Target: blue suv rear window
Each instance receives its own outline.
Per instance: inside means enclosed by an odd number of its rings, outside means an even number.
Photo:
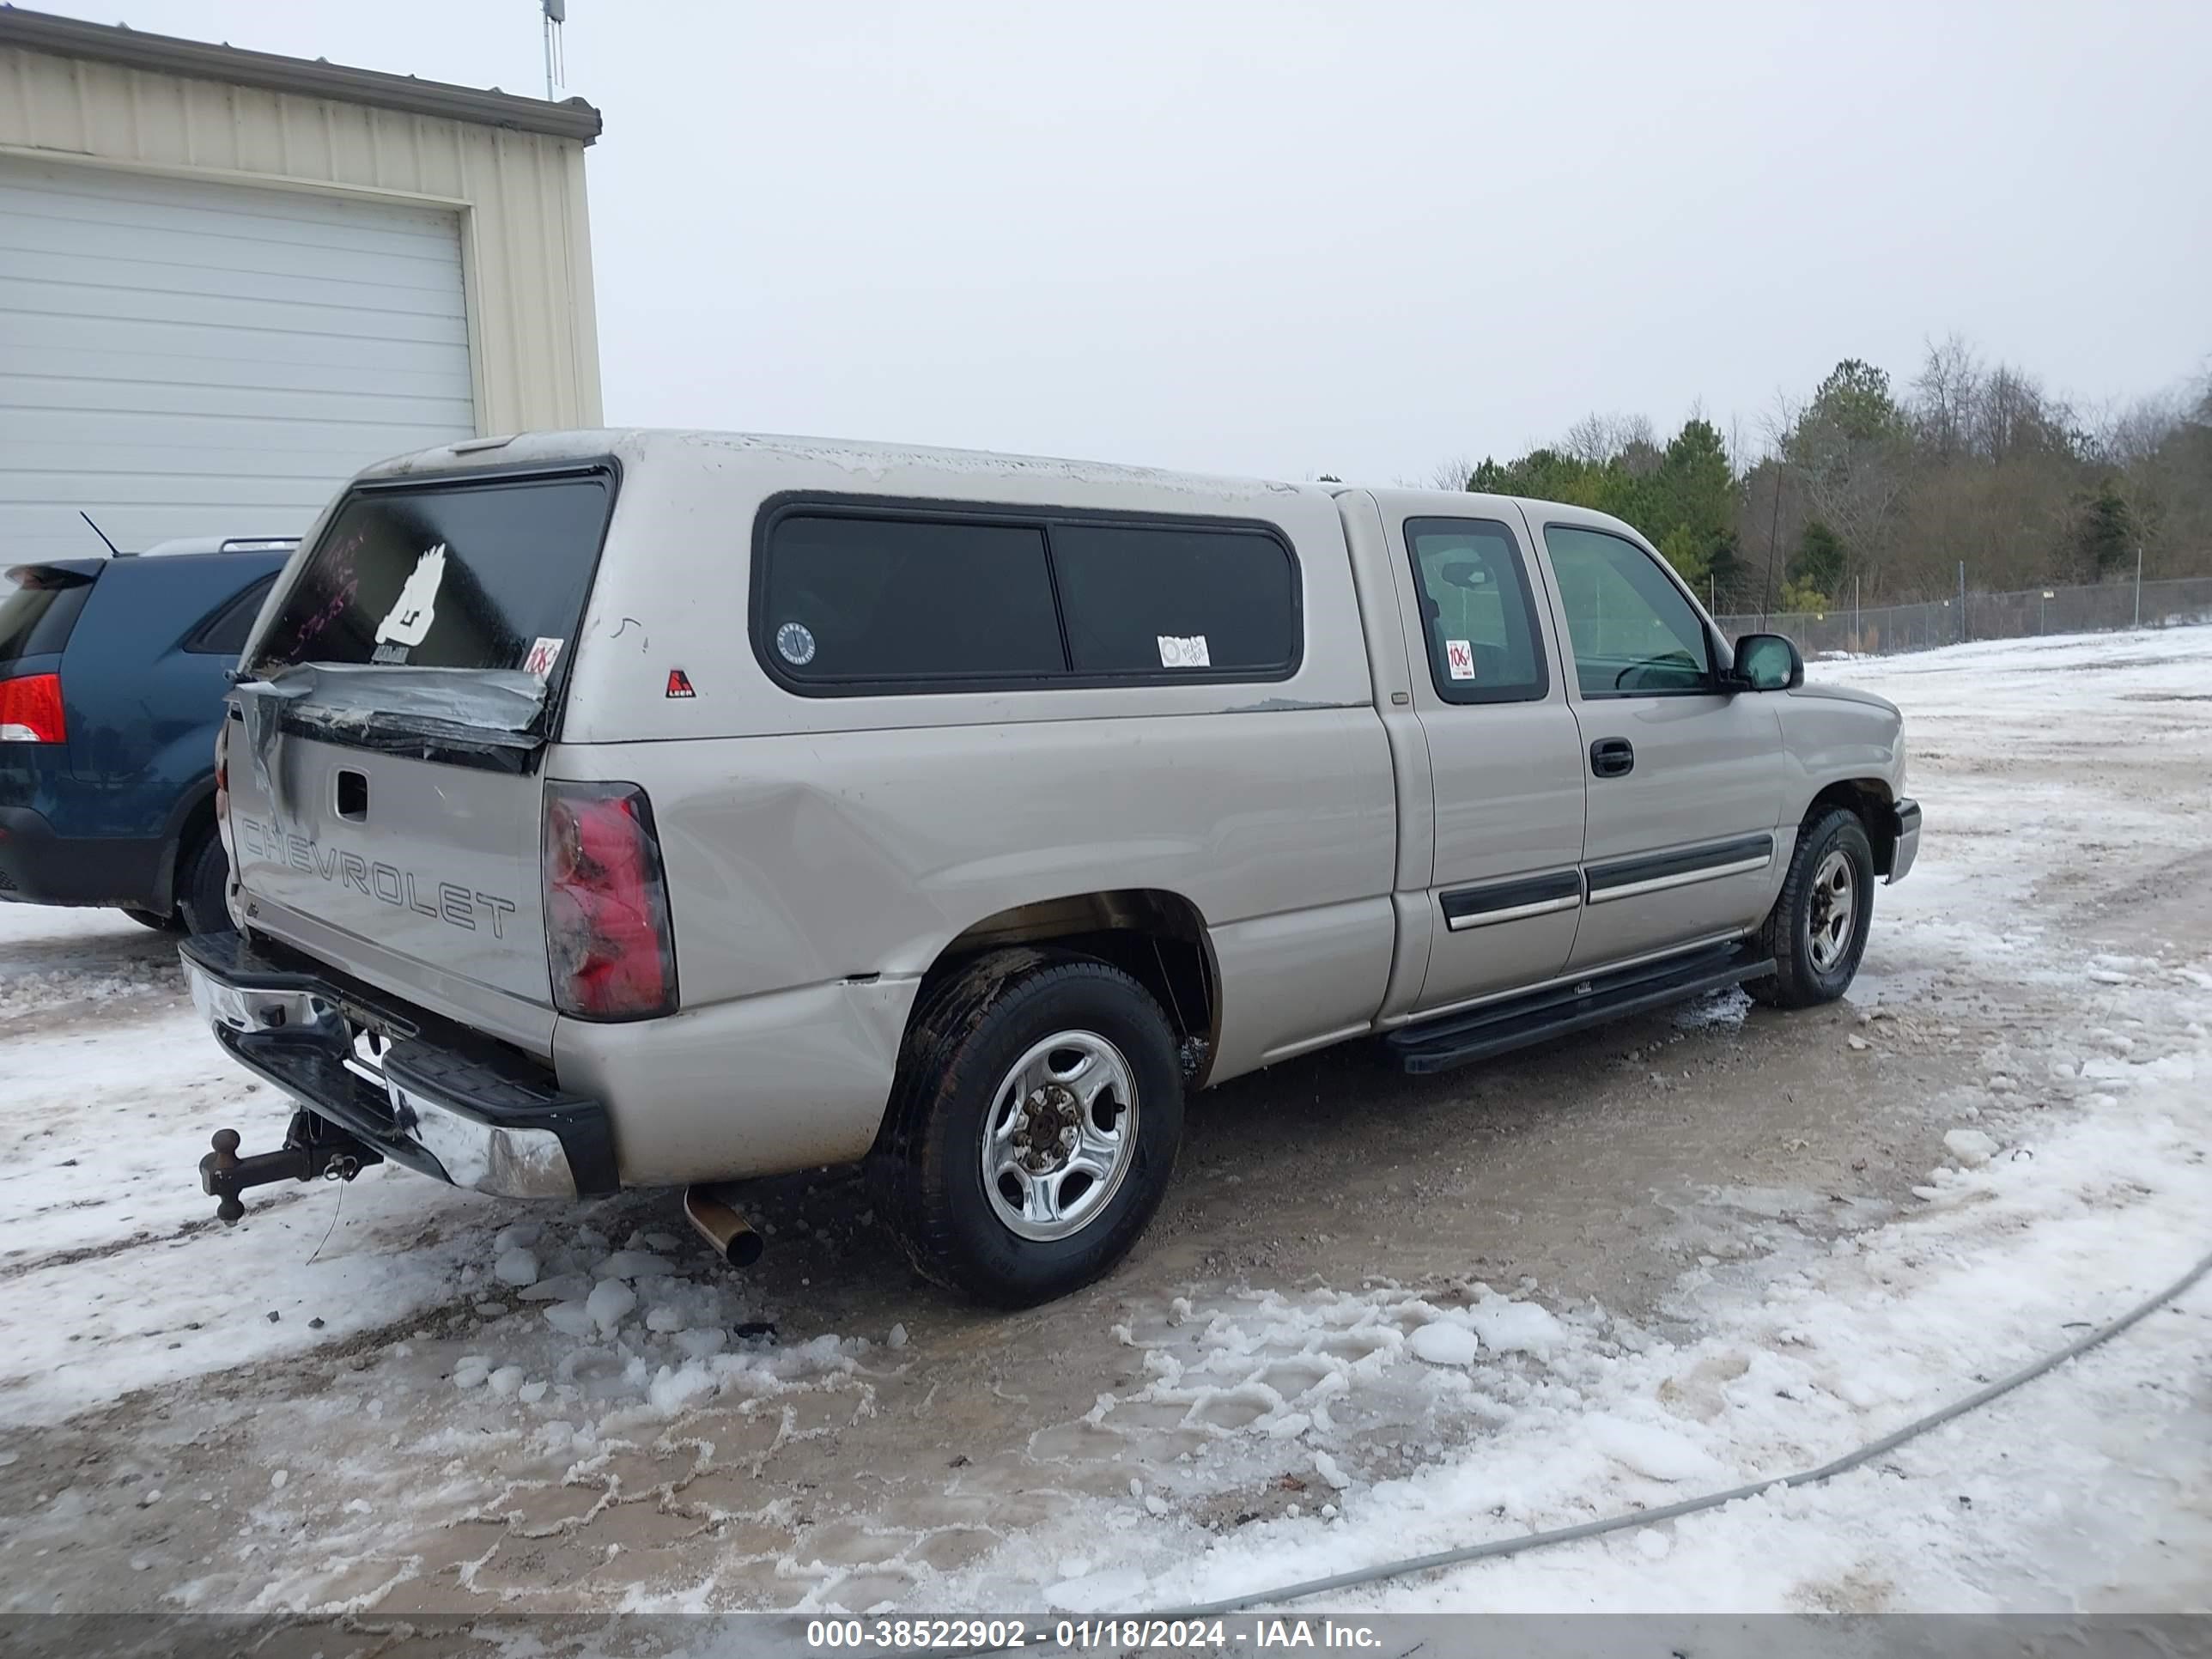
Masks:
[[[66,562],[18,565],[0,571],[0,664],[63,651],[99,571],[99,561],[73,561]]]

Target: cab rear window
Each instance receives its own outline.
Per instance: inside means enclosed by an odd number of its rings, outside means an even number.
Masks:
[[[528,669],[544,676],[558,665],[583,613],[612,505],[614,482],[606,470],[581,473],[357,488],[337,511],[262,638],[254,662],[260,672],[304,663],[481,669]]]

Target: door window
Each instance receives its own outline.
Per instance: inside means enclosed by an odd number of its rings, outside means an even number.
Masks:
[[[1559,587],[1581,693],[1585,698],[1708,691],[1712,688],[1710,644],[1704,624],[1693,606],[1653,557],[1624,538],[1578,526],[1553,525],[1546,527],[1545,542]]]
[[[242,652],[259,610],[276,579],[274,572],[254,582],[208,617],[184,643],[185,652],[235,657]]]
[[[1413,561],[1435,690],[1447,702],[1466,703],[1540,701],[1549,691],[1540,629],[1523,562],[1510,530],[1500,522],[1474,519],[1422,518],[1407,520],[1404,534]]]

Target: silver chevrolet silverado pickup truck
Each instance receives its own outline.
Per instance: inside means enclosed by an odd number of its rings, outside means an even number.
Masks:
[[[564,1198],[682,1184],[694,1224],[737,1261],[756,1250],[732,1180],[865,1160],[905,1246],[926,1273],[982,1299],[1024,1304],[1091,1279],[1127,1251],[1158,1205],[1176,1159],[1188,1092],[1327,1045],[1365,1037],[1406,1071],[1434,1072],[1733,983],[1785,1008],[1838,997],[1861,959],[1877,882],[1905,875],[1919,837],[1897,709],[1872,696],[1805,684],[1797,650],[1778,635],[1726,641],[1673,571],[1628,525],[1577,507],[1468,494],[1232,481],[1045,459],[708,433],[596,431],[465,442],[370,468],[325,510],[271,592],[237,670],[218,775],[238,932],[184,947],[194,996],[227,1049],[300,1103],[279,1149],[246,1158],[225,1129],[201,1172],[228,1218],[247,1186],[394,1164],[489,1194]]]

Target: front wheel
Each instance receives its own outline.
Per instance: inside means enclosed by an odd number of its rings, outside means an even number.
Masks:
[[[1872,848],[1863,821],[1851,811],[1838,806],[1816,815],[1802,826],[1779,895],[1758,937],[1777,965],[1774,975],[1751,981],[1746,988],[1758,1001],[1781,1007],[1802,1008],[1832,1001],[1842,996],[1854,978],[1867,942],[1872,914],[1875,873]]]
[[[927,993],[910,1026],[874,1171],[898,1236],[917,1268],[930,1279],[985,1302],[1014,1308],[1066,1294],[1105,1273],[1127,1252],[1157,1210],[1172,1172],[1182,1127],[1182,1079],[1173,1035],[1153,998],[1132,977],[1100,961],[1023,950],[995,952],[964,967]]]

